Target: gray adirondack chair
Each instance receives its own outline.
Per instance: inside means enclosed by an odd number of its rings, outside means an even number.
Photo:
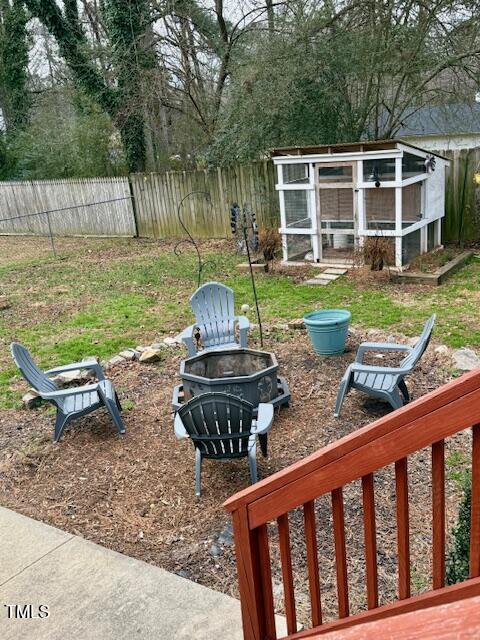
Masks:
[[[174,431],[177,439],[190,438],[195,446],[195,494],[201,496],[201,465],[204,458],[223,460],[244,457],[248,457],[252,484],[257,481],[256,448],[256,436],[265,437],[273,423],[274,409],[271,404],[259,403],[258,408],[258,417],[254,419],[253,412],[254,408],[252,404],[236,396],[220,392],[197,395],[177,410],[174,421]],[[261,449],[266,456],[266,448]]]
[[[347,369],[340,384],[337,396],[334,414],[335,418],[339,416],[345,396],[352,387],[372,397],[389,402],[393,409],[399,408],[410,401],[409,393],[404,379],[406,375],[410,373],[419,361],[426,349],[430,340],[436,317],[435,313],[428,319],[418,340],[413,348],[406,345],[391,343],[374,343],[366,342],[361,344],[358,349],[355,360]],[[406,352],[407,354],[400,363],[398,367],[385,367],[374,365],[363,365],[363,357],[366,352],[371,350],[379,352]]]
[[[86,415],[101,407],[105,407],[109,413],[119,433],[125,433],[125,428],[120,415],[121,407],[118,397],[111,381],[105,379],[102,367],[97,362],[79,362],[53,368],[45,372],[37,367],[27,349],[19,343],[11,343],[11,351],[14,361],[24,377],[28,382],[39,394],[41,398],[53,404],[57,409],[54,433],[54,442],[58,442],[66,425],[71,421]],[[97,384],[91,384],[59,390],[56,384],[50,379],[49,375],[78,369],[90,369],[95,372],[98,380]]]
[[[208,282],[202,286],[191,296],[190,301],[196,320],[196,322],[185,329],[179,336],[187,347],[189,357],[197,354],[197,348],[194,336],[196,328],[198,327],[203,345],[206,350],[231,348],[236,347],[247,347],[247,335],[250,325],[248,319],[241,315],[235,315],[234,298],[234,293],[232,289],[218,282]],[[239,344],[235,337],[235,330],[237,323],[239,328]]]

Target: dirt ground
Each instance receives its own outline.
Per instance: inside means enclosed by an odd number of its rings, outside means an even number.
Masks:
[[[179,348],[161,365],[122,363],[109,372],[125,405],[126,436],[117,435],[107,416],[100,412],[67,428],[59,445],[52,444],[53,414],[50,408],[31,410],[5,410],[0,415],[0,503],[22,513],[234,596],[238,595],[234,553],[228,515],[221,506],[225,499],[249,483],[247,461],[204,462],[201,499],[194,496],[194,452],[191,443],[174,439],[170,406],[173,386],[178,382],[178,371],[183,349]],[[347,397],[340,420],[333,417],[333,407],[338,383],[357,346],[367,335],[357,330],[349,338],[347,351],[342,357],[322,358],[315,355],[303,330],[284,334],[267,333],[266,348],[277,353],[281,374],[288,379],[292,395],[292,404],[277,415],[269,437],[269,458],[263,459],[258,452],[259,476],[264,478],[385,414],[389,407],[353,392]],[[427,588],[430,571],[431,510],[429,451],[417,453],[410,461],[412,577],[414,592]],[[396,594],[395,495],[392,468],[375,475],[381,596],[382,603]],[[351,606],[353,612],[365,606],[361,495],[359,482],[346,488],[345,495]],[[327,496],[317,500],[321,580],[324,612],[330,617],[336,615],[335,584],[330,504]],[[308,625],[309,610],[301,513],[291,512],[290,516],[298,617]],[[448,363],[430,347],[414,374],[413,398],[417,398],[437,387],[449,378]],[[275,526],[271,525],[272,561],[276,606],[282,611],[283,601]],[[458,500],[456,485],[450,479],[447,486],[449,523],[455,519]],[[468,439],[459,436],[449,444],[448,456],[454,450],[467,451]]]

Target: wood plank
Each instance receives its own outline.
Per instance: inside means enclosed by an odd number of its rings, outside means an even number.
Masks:
[[[424,610],[363,624],[359,626],[319,635],[313,637],[329,640],[385,640],[385,638],[395,638],[395,640],[412,640],[412,638],[418,638],[434,640],[470,640],[478,636],[478,631],[480,627],[480,596],[430,608]]]
[[[349,616],[348,581],[347,570],[346,547],[344,517],[343,494],[342,488],[336,488],[331,492],[334,538],[336,574],[337,582],[338,614],[340,618]]]
[[[307,562],[311,611],[312,626],[322,625],[321,594],[318,555],[317,535],[316,531],[315,506],[314,500],[304,504],[304,519],[306,546]]]
[[[272,495],[275,490],[296,482],[323,468],[348,454],[379,440],[382,436],[402,430],[410,424],[424,424],[423,418],[428,418],[441,408],[451,404],[454,409],[455,401],[480,389],[480,371],[471,371],[404,407],[373,422],[330,444],[300,461],[237,493],[224,503],[225,508],[230,511],[242,504],[250,504],[263,497]],[[475,422],[474,414],[477,409],[474,401],[480,402],[477,395],[468,407],[463,406],[462,414],[472,414],[472,421],[469,426]],[[439,438],[432,439],[429,443],[427,438],[424,446],[428,446]],[[373,470],[369,469],[363,475]]]
[[[372,436],[371,427],[365,427],[357,432],[356,442],[359,446],[342,455],[338,455],[353,444],[349,436],[337,442],[335,447],[330,445],[307,459],[307,467],[314,459],[319,468],[304,475],[304,468],[293,465],[289,473],[297,478],[291,482],[281,482],[285,477],[285,470],[269,478],[271,484],[263,485],[258,491],[267,490],[265,496],[253,501],[249,506],[249,521],[252,528],[325,493],[332,489],[332,477],[337,485],[342,486],[380,468],[387,466],[400,456],[404,457],[437,441],[448,437],[470,426],[476,419],[480,410],[480,390],[478,389],[432,412],[376,438]],[[335,461],[325,465],[319,465],[319,458],[324,460],[334,458]],[[404,410],[400,409],[391,415],[391,420],[396,422],[394,415]],[[267,491],[273,484],[280,487],[272,491]],[[365,444],[361,444],[363,439],[370,436],[369,441]],[[429,398],[425,395],[424,402],[429,405]],[[245,500],[246,494],[242,492],[241,500]],[[383,429],[384,423],[378,425]]]
[[[376,620],[380,620],[412,612],[417,612],[441,605],[464,600],[473,597],[480,596],[480,577],[468,581],[418,595],[406,600],[397,601],[373,610],[364,611],[346,618],[325,623],[319,627],[302,631],[289,637],[289,640],[297,640],[308,638],[322,637],[325,633],[335,630],[345,629]]]
[[[445,447],[444,440],[440,440],[432,445],[432,541],[433,545],[432,550],[432,561],[433,589],[441,588],[445,586]]]
[[[377,559],[376,532],[375,504],[374,497],[374,478],[373,474],[368,474],[362,478],[363,509],[365,552],[367,593],[367,605],[369,609],[378,608],[378,582]]]
[[[278,526],[281,562],[283,582],[284,594],[285,610],[287,622],[287,632],[291,634],[297,631],[296,613],[294,587],[290,543],[290,539],[288,514],[283,514],[277,520]]]
[[[470,578],[480,576],[480,424],[476,424],[472,429],[472,482],[471,505],[471,521],[470,544]]]
[[[397,527],[398,578],[398,583],[399,599],[405,599],[410,597],[410,555],[409,532],[409,516],[408,493],[408,477],[407,458],[403,458],[395,462],[396,507]]]

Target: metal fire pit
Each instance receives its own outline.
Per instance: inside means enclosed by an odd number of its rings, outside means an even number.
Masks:
[[[278,363],[273,353],[243,348],[237,349],[204,351],[181,362],[180,373],[183,384],[174,388],[173,409],[177,410],[183,401],[187,401],[193,397],[206,392],[226,392],[251,402],[255,408],[261,403],[271,403],[275,406],[283,404],[288,405],[290,398],[288,386],[284,379],[278,377]]]

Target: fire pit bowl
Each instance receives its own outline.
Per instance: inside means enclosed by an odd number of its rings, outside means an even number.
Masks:
[[[193,397],[206,392],[226,392],[244,399],[250,402],[256,407],[261,403],[267,403],[273,401],[278,395],[277,377],[278,371],[278,364],[274,353],[260,351],[244,348],[236,349],[204,351],[181,362],[180,373],[183,384],[184,401],[187,401]]]

